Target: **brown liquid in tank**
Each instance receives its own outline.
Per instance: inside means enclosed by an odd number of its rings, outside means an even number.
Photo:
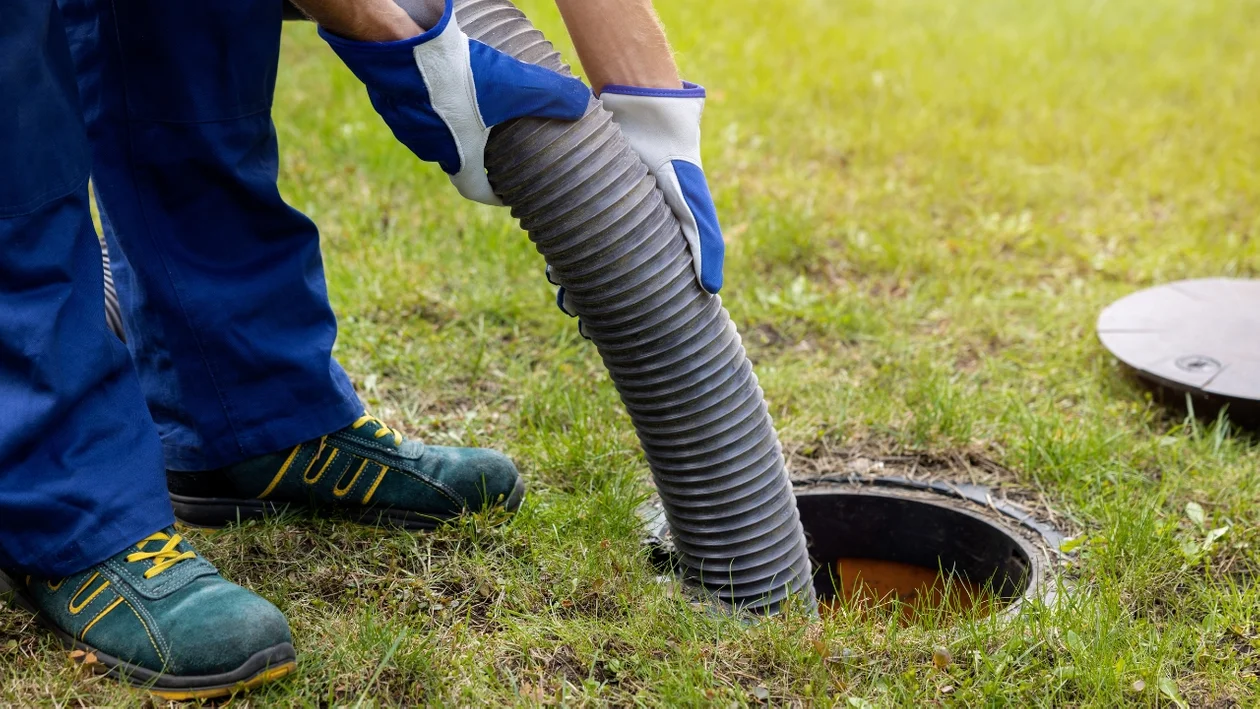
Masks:
[[[839,558],[836,563],[837,594],[835,598],[822,601],[823,610],[834,610],[841,606],[855,608],[862,612],[890,612],[896,607],[904,621],[913,621],[919,612],[940,610],[953,614],[969,614],[984,615],[1001,604],[1001,600],[982,585],[967,580],[959,575],[943,576],[938,570],[885,560],[856,558]]]

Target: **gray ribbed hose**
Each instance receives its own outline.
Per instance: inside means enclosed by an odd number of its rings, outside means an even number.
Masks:
[[[111,330],[121,339],[125,339],[120,308],[115,286],[107,247],[103,238],[100,242],[104,275],[105,314],[107,323]]]
[[[487,146],[486,166],[490,181],[550,265],[553,278],[566,287],[587,335],[593,340],[629,412],[654,477],[686,577],[728,605],[772,614],[789,595],[805,592],[812,603],[811,567],[782,452],[758,382],[735,328],[719,299],[700,289],[679,226],[643,164],[599,102],[593,100],[585,117],[574,123],[526,118],[496,127]],[[455,0],[457,17],[468,36],[522,60],[572,75],[554,48],[509,0]]]

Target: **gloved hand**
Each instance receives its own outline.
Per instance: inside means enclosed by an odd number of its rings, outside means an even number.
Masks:
[[[617,85],[605,86],[600,97],[605,108],[611,112],[632,147],[644,161],[664,195],[666,202],[680,222],[692,257],[694,270],[701,287],[710,294],[717,294],[723,283],[724,241],[713,201],[702,166],[700,152],[700,124],[705,98],[705,89],[685,81],[683,89],[654,89]],[[568,305],[564,288],[559,288],[557,305],[573,317],[576,313]]]
[[[586,112],[591,92],[582,82],[535,65],[524,63],[470,38],[460,28],[453,10],[453,0],[445,0],[445,12],[437,25],[415,38],[386,43],[362,42],[342,38],[321,28],[320,33],[351,71],[365,84],[372,104],[398,139],[422,160],[438,163],[465,198],[491,205],[502,205],[490,186],[484,167],[484,151],[492,126],[524,116],[576,121]]]
[[[705,100],[705,88],[685,81],[683,89],[651,89],[617,85],[606,85],[599,96],[605,108],[610,111],[632,147],[644,161],[671,209],[679,220],[692,255],[695,272],[703,289],[710,294],[718,293],[723,283],[724,243],[715,207],[702,166],[700,151],[700,126]]]

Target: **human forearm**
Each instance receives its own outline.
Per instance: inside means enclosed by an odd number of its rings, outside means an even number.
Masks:
[[[573,40],[587,80],[598,94],[608,83],[648,88],[680,88],[681,80],[664,32],[650,0],[555,0]]]
[[[682,85],[664,31],[649,0],[555,0],[574,42],[589,83],[598,91],[608,84],[621,84],[652,88],[677,88]],[[334,34],[359,41],[386,42],[414,37],[435,24],[442,14],[442,0],[294,0],[295,4],[320,25]]]
[[[322,27],[339,36],[354,40],[372,42],[387,42],[415,37],[436,22],[435,17],[423,27],[405,10],[393,0],[294,0],[294,4]],[[412,0],[407,4],[413,4],[423,9],[427,7],[425,0]],[[416,14],[422,21],[425,14],[421,12]],[[437,18],[441,15],[440,3]]]

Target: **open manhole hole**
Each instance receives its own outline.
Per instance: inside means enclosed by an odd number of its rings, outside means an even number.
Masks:
[[[1016,607],[1024,600],[1042,595],[1047,585],[1047,555],[1030,536],[972,508],[973,504],[928,491],[856,484],[798,488],[797,501],[815,569],[814,584],[823,612],[846,610],[864,613],[896,614],[908,622],[922,616],[984,615]]]
[[[822,613],[846,612],[898,614],[904,622],[1010,613],[1032,599],[1050,600],[1063,536],[1023,507],[999,498],[985,485],[895,475],[902,462],[922,458],[892,457],[887,468],[880,462],[866,474],[840,473],[795,480],[795,493],[814,568],[814,583]],[[676,560],[663,514],[656,503],[645,515],[649,532],[647,541],[660,568],[671,568]]]

